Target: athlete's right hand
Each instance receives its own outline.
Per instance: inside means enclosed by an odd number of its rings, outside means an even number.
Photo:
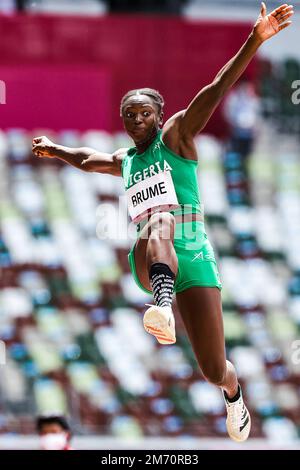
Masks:
[[[36,156],[41,157],[46,157],[50,158],[54,157],[55,145],[52,141],[45,136],[40,136],[42,137],[37,137],[33,139],[32,146],[32,151]]]

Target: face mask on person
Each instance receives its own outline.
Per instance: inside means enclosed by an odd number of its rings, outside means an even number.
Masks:
[[[40,445],[42,450],[64,450],[67,445],[68,441],[66,433],[47,433],[49,434],[42,435],[40,438]]]

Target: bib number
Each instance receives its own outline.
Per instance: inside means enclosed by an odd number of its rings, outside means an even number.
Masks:
[[[126,191],[128,202],[128,208],[130,216],[135,223],[137,223],[150,213],[149,212],[161,210],[170,210],[179,207],[178,201],[170,171],[164,171],[143,180],[133,186]]]

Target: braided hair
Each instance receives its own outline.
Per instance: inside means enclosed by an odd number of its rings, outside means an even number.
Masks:
[[[121,101],[120,109],[120,113],[121,117],[122,115],[123,108],[127,100],[128,99],[133,96],[138,95],[145,95],[151,98],[156,106],[158,107],[159,115],[163,110],[164,104],[164,100],[161,94],[156,90],[149,88],[139,88],[141,89],[136,89],[128,91],[123,97]]]

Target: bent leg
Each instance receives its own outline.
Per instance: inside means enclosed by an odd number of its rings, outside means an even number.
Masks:
[[[201,370],[206,380],[224,389],[230,398],[235,396],[238,390],[238,382],[235,369],[231,362],[226,361],[224,333],[222,313],[221,293],[218,288],[202,287],[192,287],[182,292],[177,293],[176,297],[178,306],[198,363]]]
[[[134,251],[134,256],[137,275],[143,287],[151,291],[149,276],[149,272],[151,265],[157,262],[167,264],[170,268],[172,272],[176,275],[178,268],[178,262],[176,253],[174,247],[175,218],[168,212],[161,213],[153,214],[149,221],[145,226],[142,231],[139,238],[136,243]]]
[[[175,321],[172,309],[172,298],[174,290],[174,282],[178,268],[178,261],[174,246],[175,218],[169,212],[153,214],[149,222],[144,228],[136,244],[134,252],[137,277],[142,286],[148,288],[153,294],[155,305],[151,305],[145,313],[143,320],[145,330],[156,337],[157,341],[162,344],[172,344],[176,342]]]
[[[174,216],[166,212],[164,213],[158,213],[153,215],[150,220],[150,224],[151,232],[148,241],[146,255],[147,269],[149,271],[152,264],[158,262],[167,264],[175,275],[176,275],[178,268],[178,262],[176,253],[174,247],[174,240],[175,226],[176,224]]]

